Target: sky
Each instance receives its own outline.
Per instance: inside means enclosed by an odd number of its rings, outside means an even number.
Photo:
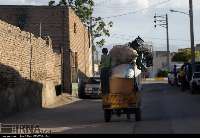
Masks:
[[[114,45],[119,44],[123,44],[134,40],[138,35],[142,38],[147,42],[153,44],[153,50],[167,51],[166,40],[166,28],[160,27],[154,28],[154,17],[155,13],[158,15],[164,15],[168,14],[169,20],[169,34],[170,42],[169,40],[170,47],[170,51],[174,52],[181,48],[186,48],[190,47],[190,27],[189,16],[179,13],[171,13],[170,9],[181,11],[188,13],[189,9],[189,0],[95,0],[94,15],[92,16],[99,16],[103,17],[106,22],[113,21],[114,25],[111,31],[111,36],[108,38],[106,38],[106,47],[110,48]],[[194,12],[194,26],[195,44],[200,43],[200,34],[199,36],[200,28],[200,0],[193,0]],[[0,5],[47,5],[49,0],[0,0]]]

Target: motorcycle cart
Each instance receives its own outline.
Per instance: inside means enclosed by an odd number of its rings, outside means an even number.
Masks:
[[[131,119],[131,114],[135,114],[135,120],[137,121],[141,121],[141,110],[140,106],[141,100],[140,92],[137,91],[135,87],[134,89],[134,79],[116,78],[112,78],[111,80],[110,78],[109,94],[102,95],[102,101],[103,105],[104,115],[105,122],[110,122],[112,115],[117,115],[119,118],[122,114],[126,114],[127,118],[127,119]]]

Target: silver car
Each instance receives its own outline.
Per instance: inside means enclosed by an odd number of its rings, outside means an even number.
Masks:
[[[85,84],[84,91],[84,95],[85,97],[96,98],[100,98],[99,92],[100,88],[100,77],[93,77],[89,78],[87,82]]]
[[[192,77],[192,80],[190,82],[191,93],[194,93],[198,91],[200,87],[200,72],[195,72]]]

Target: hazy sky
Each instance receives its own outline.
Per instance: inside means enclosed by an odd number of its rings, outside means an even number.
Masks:
[[[111,46],[115,44],[121,44],[126,43],[132,40],[138,36],[141,36],[144,40],[148,42],[152,42],[155,50],[162,50],[162,51],[166,50],[166,29],[159,27],[155,29],[154,26],[154,20],[153,16],[157,13],[159,15],[164,15],[167,13],[169,17],[169,26],[170,48],[171,51],[175,51],[179,48],[190,47],[190,39],[189,16],[178,13],[172,13],[168,10],[172,9],[181,11],[188,12],[189,8],[189,0],[170,0],[166,2],[168,0],[95,0],[96,5],[95,8],[94,16],[109,17],[112,18],[105,18],[106,21],[113,21],[114,25],[111,31],[111,37],[107,39],[106,46]],[[194,20],[195,40],[195,44],[200,43],[200,34],[199,36],[200,28],[200,0],[193,0],[194,10]],[[46,5],[49,0],[0,0],[0,5],[30,5],[28,4],[35,5]],[[117,15],[123,15],[121,16],[115,16]]]

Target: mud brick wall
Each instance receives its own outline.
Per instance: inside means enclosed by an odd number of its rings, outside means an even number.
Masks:
[[[92,76],[92,47],[90,41],[90,37],[88,32],[88,28],[83,25],[83,24],[79,18],[74,12],[73,10],[69,8],[69,25],[70,47],[72,51],[73,52],[77,52],[77,54],[78,68],[80,73],[85,75],[88,77]]]
[[[0,116],[4,114],[8,114],[14,112],[25,110],[31,107],[42,107],[42,97],[43,85],[48,81],[52,81],[54,85],[60,84],[60,80],[61,75],[60,68],[60,55],[54,53],[52,49],[52,43],[50,38],[47,38],[47,41],[40,38],[36,38],[33,34],[26,32],[22,31],[17,27],[11,25],[5,22],[0,20],[0,82]]]
[[[84,26],[80,19],[76,15],[70,8],[59,6],[53,6],[55,7],[47,6],[34,6],[4,5],[0,5],[0,19],[9,23],[15,26],[21,26],[18,24],[22,24],[22,30],[33,33],[36,36],[40,36],[40,32],[42,37],[50,36],[52,40],[53,51],[59,54],[63,51],[63,63],[62,68],[63,70],[62,77],[64,92],[70,93],[71,84],[72,76],[77,80],[77,70],[79,70],[79,76],[92,76],[92,51],[90,42],[90,38],[88,34],[88,28]],[[77,52],[77,59],[78,69],[71,69],[70,56],[69,48],[73,53]],[[57,64],[57,68],[60,68],[60,64]]]

